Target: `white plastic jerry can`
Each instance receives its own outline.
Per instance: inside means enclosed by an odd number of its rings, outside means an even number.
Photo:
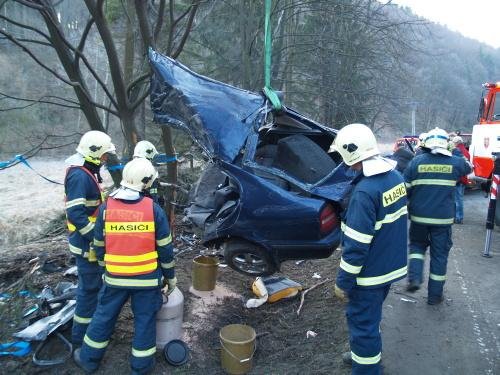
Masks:
[[[163,350],[166,344],[172,340],[181,339],[182,334],[183,312],[183,308],[184,298],[182,292],[176,287],[168,297],[163,296],[163,304],[156,317],[156,348]]]

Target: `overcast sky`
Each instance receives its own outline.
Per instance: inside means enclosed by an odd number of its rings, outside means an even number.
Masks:
[[[459,32],[465,36],[475,39],[490,45],[496,48],[500,48],[500,23],[497,21],[500,16],[500,0],[393,0],[393,3],[410,7],[414,13],[435,22],[445,25],[451,30]]]

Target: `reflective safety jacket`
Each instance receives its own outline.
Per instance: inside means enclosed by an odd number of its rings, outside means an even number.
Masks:
[[[407,200],[404,180],[399,172],[392,170],[388,172],[368,177],[361,176],[353,181],[356,185],[352,193],[342,226],[342,255],[336,283],[340,288],[349,293],[354,288],[375,288],[390,284],[406,276],[407,270]]]
[[[105,267],[104,282],[110,286],[120,288],[156,288],[162,286],[162,278],[171,279],[175,278],[172,240],[166,215],[159,205],[153,202],[150,198],[144,197],[131,201],[109,197],[106,202],[100,206],[95,226],[94,247],[99,264]]]
[[[409,210],[410,218],[413,222],[426,225],[449,225],[453,224],[455,213],[455,186],[460,177],[469,174],[471,169],[464,159],[456,156],[447,156],[439,154],[425,153],[414,158],[410,163],[404,173],[408,194],[410,201]]]
[[[94,223],[96,219],[97,210],[102,201],[102,196],[100,187],[94,175],[83,166],[71,166],[66,170],[65,185],[65,206],[68,230],[69,230],[69,247],[72,254],[87,258],[89,248],[94,236]]]
[[[105,228],[104,232],[106,253],[104,257],[106,271],[112,275],[130,276],[146,274],[156,270],[158,256],[156,251],[154,218],[153,213],[153,202],[150,198],[145,198],[133,205],[127,204],[117,199],[107,199],[107,210],[105,214]]]

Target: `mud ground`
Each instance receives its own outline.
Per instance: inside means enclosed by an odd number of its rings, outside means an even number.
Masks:
[[[348,349],[347,335],[343,307],[334,299],[332,290],[333,282],[327,282],[308,293],[299,317],[296,312],[300,303],[298,296],[292,299],[264,305],[256,309],[246,309],[243,304],[248,299],[254,297],[250,289],[253,279],[239,274],[227,267],[219,267],[216,294],[208,298],[200,298],[190,293],[192,260],[203,249],[196,244],[179,240],[175,243],[178,285],[184,295],[184,340],[188,343],[190,350],[189,362],[181,367],[174,367],[166,363],[161,353],[157,352],[155,374],[223,374],[220,363],[220,349],[219,329],[228,324],[239,323],[251,325],[257,333],[257,349],[254,356],[251,374],[347,374],[351,371],[341,363],[340,354]],[[23,280],[8,291],[28,290],[35,294],[39,293],[46,284],[53,287],[60,281],[76,281],[74,276],[63,276],[61,272],[47,274],[39,270],[29,274],[37,262],[28,262],[44,253],[46,258],[65,269],[72,265],[64,234],[53,237],[48,237],[14,248],[0,259],[0,292],[17,281]],[[133,328],[133,317],[128,305],[122,312],[98,374],[108,374],[129,373],[129,360]],[[327,278],[334,279],[339,260],[337,253],[328,259],[283,264],[282,273],[307,288]],[[21,359],[10,357],[0,357],[0,373],[19,374],[72,374],[81,373],[70,358],[65,364],[51,367],[40,367],[33,364],[30,355]],[[10,334],[18,330],[24,322],[19,318],[24,308],[36,302],[33,298],[17,297],[0,307],[0,334],[1,342],[11,341]],[[53,339],[42,353],[49,357],[59,355],[62,347]],[[307,330],[317,332],[317,337],[306,337]],[[189,236],[181,225],[178,232]],[[311,277],[316,273],[320,275],[320,279]],[[69,329],[63,332],[69,338]]]
[[[499,285],[500,263],[500,230],[493,231],[492,259],[482,258],[485,232],[484,225],[487,202],[479,191],[465,193],[465,224],[453,226],[453,245],[448,264],[448,277],[445,287],[445,302],[437,306],[426,305],[426,284],[415,295],[405,292],[405,279],[393,286],[385,303],[382,324],[384,374],[395,375],[453,375],[500,374],[500,290]],[[256,331],[258,338],[251,374],[349,374],[351,370],[339,361],[340,354],[348,349],[347,332],[343,308],[333,297],[331,281],[307,293],[300,317],[296,314],[299,298],[264,305],[256,309],[245,309],[242,303],[253,296],[250,289],[252,280],[225,267],[219,268],[216,292],[213,297],[201,299],[190,293],[192,260],[202,249],[195,243],[191,243],[189,231],[179,223],[175,246],[179,286],[185,297],[184,314],[184,338],[191,350],[188,364],[180,367],[171,367],[157,352],[155,374],[221,374],[219,331],[223,326],[233,323],[250,324]],[[38,271],[28,276],[34,265],[28,261],[42,254],[65,269],[71,265],[65,237],[53,222],[49,235],[22,246],[13,247],[0,258],[0,293],[17,281],[22,280],[14,289],[27,289],[37,294],[47,285],[54,286],[64,278],[61,273],[48,274]],[[133,317],[127,305],[122,313],[98,374],[116,374],[129,373],[128,361],[133,330]],[[339,253],[335,252],[332,257],[322,260],[307,261],[300,264],[291,261],[283,264],[282,273],[307,288],[326,278],[334,279],[339,261]],[[33,366],[30,355],[23,358],[0,357],[0,374],[76,374],[81,373],[70,359],[63,365],[48,368]],[[0,304],[0,342],[10,341],[10,334],[18,330],[22,322],[19,317],[24,307],[33,303],[28,297],[16,297],[13,303]],[[49,344],[46,355],[55,355],[58,351],[57,346]],[[316,337],[305,337],[308,330],[316,332]],[[321,279],[312,278],[314,273],[321,275]]]

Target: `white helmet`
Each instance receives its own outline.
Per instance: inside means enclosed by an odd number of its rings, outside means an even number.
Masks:
[[[133,159],[126,164],[123,170],[122,177],[121,186],[140,192],[144,190],[149,188],[157,177],[158,177],[158,173],[150,161],[146,159],[142,158]]]
[[[138,142],[135,147],[133,157],[144,158],[145,158],[151,161],[158,153],[158,152],[155,147],[151,142],[143,140]]]
[[[346,165],[351,166],[356,163],[367,159],[380,153],[377,144],[374,134],[366,125],[357,123],[353,124],[350,124],[339,130],[335,139],[335,147],[342,157]]]
[[[462,137],[458,136],[454,136],[452,140],[453,144],[457,145],[458,144],[462,144],[463,142],[463,141]]]
[[[100,165],[101,161],[100,159],[102,155],[108,152],[115,152],[116,149],[110,138],[106,133],[99,131],[92,130],[85,133],[82,137],[76,149],[76,151],[84,157],[86,161],[90,162],[97,165]]]
[[[452,154],[448,150],[448,145],[449,137],[446,131],[437,127],[427,133],[425,140],[425,147],[431,149],[431,151],[436,151],[432,153],[440,153],[448,156]]]

